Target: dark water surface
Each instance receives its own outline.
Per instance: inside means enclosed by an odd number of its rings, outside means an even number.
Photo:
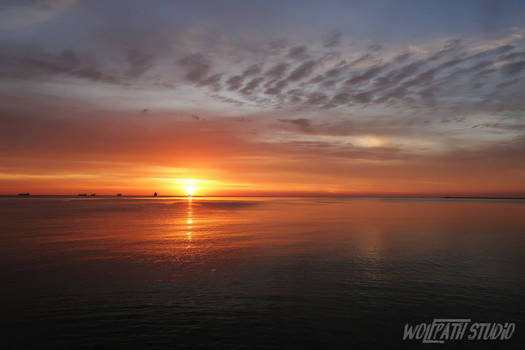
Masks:
[[[525,200],[270,198],[196,198],[192,200],[171,198],[9,198],[0,198],[0,244],[2,311],[7,348],[101,348],[238,348],[349,348],[355,345],[367,345],[370,349],[393,348],[421,348],[423,343],[402,341],[404,323],[431,322],[433,318],[468,318],[478,322],[516,322],[516,332],[510,341],[425,344],[429,348],[461,347],[499,348],[523,346],[525,335]]]

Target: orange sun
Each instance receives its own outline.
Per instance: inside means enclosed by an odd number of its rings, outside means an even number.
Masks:
[[[196,187],[192,186],[187,186],[183,189],[185,189],[187,195],[189,196],[193,196],[196,190]]]
[[[180,181],[182,185],[182,189],[186,194],[186,195],[191,197],[192,196],[194,195],[197,189],[196,185],[197,181],[198,180],[190,179],[182,179],[178,181]]]

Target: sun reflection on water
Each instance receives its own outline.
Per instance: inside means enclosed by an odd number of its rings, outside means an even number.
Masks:
[[[187,225],[186,229],[187,231],[186,233],[188,241],[191,241],[192,239],[192,232],[193,216],[192,203],[193,205],[192,197],[188,197],[187,202],[188,203],[187,210],[187,221],[186,219]]]

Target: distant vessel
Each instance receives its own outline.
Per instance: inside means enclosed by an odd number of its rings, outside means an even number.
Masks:
[[[157,197],[158,193],[157,195],[157,192],[154,192],[154,195],[152,196]]]
[[[30,193],[19,193],[18,196],[30,196]]]
[[[122,195],[123,194],[119,193],[115,196],[121,197]]]
[[[93,193],[89,196],[94,197],[97,195],[94,193]]]
[[[87,197],[87,194],[85,193],[81,193],[79,194],[78,195],[78,196],[83,197]]]

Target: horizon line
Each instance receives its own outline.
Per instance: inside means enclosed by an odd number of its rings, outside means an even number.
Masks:
[[[417,194],[385,194],[381,193],[369,194],[306,194],[258,194],[250,195],[246,194],[232,195],[195,195],[191,196],[185,195],[157,195],[123,194],[119,195],[115,194],[70,194],[41,194],[19,193],[16,194],[11,193],[7,194],[0,194],[0,197],[78,197],[82,198],[105,197],[117,198],[121,197],[164,198],[208,198],[212,197],[216,198],[249,197],[274,198],[284,197],[297,198],[319,197],[336,198],[422,198],[461,199],[525,199],[525,194],[504,195],[502,194]]]

